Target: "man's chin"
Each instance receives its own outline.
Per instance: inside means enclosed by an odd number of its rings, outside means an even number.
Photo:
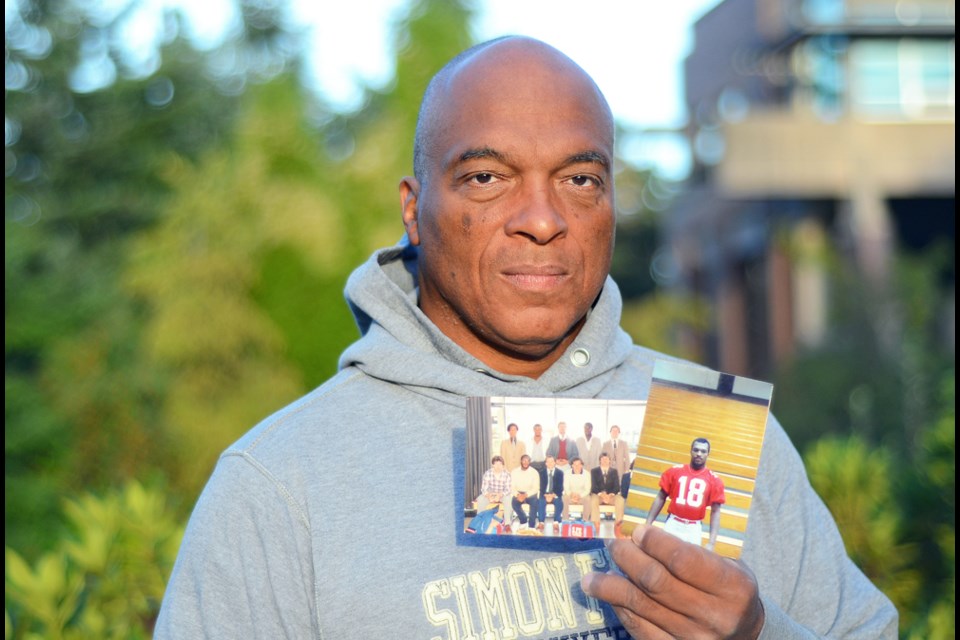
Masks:
[[[539,331],[531,331],[525,328],[536,324],[531,323],[515,331],[504,331],[488,342],[499,350],[521,359],[534,361],[544,359],[560,350],[564,349],[573,341],[582,325],[582,320],[569,325],[549,327]]]

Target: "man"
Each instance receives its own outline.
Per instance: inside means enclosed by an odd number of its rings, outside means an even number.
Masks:
[[[567,436],[566,432],[567,426],[565,421],[559,421],[557,427],[558,435],[553,437],[550,442],[547,449],[547,455],[553,456],[556,460],[557,466],[564,471],[569,471],[569,460],[579,456],[578,448],[573,439]]]
[[[704,438],[697,438],[691,443],[690,464],[676,466],[666,470],[661,474],[659,485],[660,489],[652,504],[645,523],[652,524],[660,513],[668,496],[670,500],[668,515],[663,530],[675,536],[698,546],[702,544],[702,522],[709,504],[711,511],[709,537],[705,548],[714,550],[719,529],[721,505],[725,502],[725,489],[721,478],[705,467],[710,451],[710,442]]]
[[[513,512],[519,521],[521,528],[536,528],[539,510],[540,476],[530,465],[530,459],[529,455],[522,455],[519,467],[511,472],[511,479],[513,495],[511,503]],[[523,505],[527,505],[529,510],[529,517],[523,509]],[[504,520],[509,523],[509,519]]]
[[[503,457],[506,470],[510,472],[519,467],[521,457],[526,454],[525,444],[517,438],[518,426],[514,423],[510,423],[507,428],[508,434],[508,439],[501,441],[500,454]]]
[[[545,461],[545,469],[540,472],[540,495],[538,516],[539,522],[537,528],[543,531],[546,518],[546,506],[551,503],[554,507],[553,515],[554,528],[558,528],[558,523],[562,520],[563,504],[564,472],[556,467],[556,460],[551,456],[546,456]]]
[[[511,495],[511,487],[512,483],[511,474],[504,468],[504,459],[500,456],[493,456],[491,463],[491,468],[484,472],[481,483],[481,492],[476,501],[478,511],[482,511],[492,504],[502,504],[504,497]]]
[[[620,438],[620,429],[618,425],[613,425],[610,430],[610,439],[603,444],[601,451],[609,456],[611,466],[621,475],[629,470],[629,462],[630,456],[628,443]]]
[[[624,503],[621,493],[621,475],[612,467],[609,455],[601,452],[599,466],[591,470],[591,509],[592,519],[598,533],[601,519],[601,506],[613,506],[615,510],[615,522],[620,522],[623,517]]]
[[[540,471],[545,468],[545,461],[547,444],[543,436],[543,427],[539,424],[534,424],[533,429],[534,435],[530,445],[531,466]]]
[[[619,326],[621,298],[609,271],[614,235],[614,123],[603,95],[582,69],[554,48],[524,37],[485,42],[455,58],[436,75],[425,92],[414,144],[414,176],[401,180],[400,196],[406,236],[398,246],[377,252],[350,277],[345,292],[363,336],[341,356],[339,373],[299,401],[262,422],[224,452],[191,517],[155,628],[155,638],[352,638],[461,636],[465,635],[694,637],[799,638],[818,635],[897,638],[897,611],[849,560],[830,514],[808,484],[801,459],[774,418],[769,419],[742,559],[737,563],[641,524],[630,540],[595,542],[514,538],[499,546],[495,537],[462,534],[463,498],[451,485],[464,476],[466,406],[474,395],[646,399],[653,364],[661,355],[636,345]],[[329,450],[348,460],[368,453],[370,441],[404,462],[390,466],[390,486],[416,488],[399,501],[396,491],[371,491],[368,465],[330,465]],[[507,594],[492,615],[492,594]]]
[[[585,472],[582,458],[576,457],[570,461],[571,469],[570,474],[565,475],[563,520],[570,520],[569,512],[572,505],[577,505],[581,507],[581,518],[584,522],[591,521],[591,501],[590,497],[591,487],[591,474]]]
[[[486,533],[492,522],[509,518],[509,507],[501,512],[504,497],[511,495],[511,475],[504,467],[504,462],[502,456],[494,456],[491,461],[491,468],[484,472],[481,483],[481,492],[475,502],[477,514],[468,524],[466,530],[475,533]]]
[[[584,435],[577,439],[576,443],[578,452],[583,461],[586,468],[591,470],[599,465],[599,458],[602,446],[599,438],[593,437],[593,425],[589,422],[585,422],[583,429]]]

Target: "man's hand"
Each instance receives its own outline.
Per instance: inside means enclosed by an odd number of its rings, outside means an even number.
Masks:
[[[755,577],[745,565],[680,540],[654,527],[638,524],[631,539],[613,540],[608,547],[613,559],[625,576],[593,573],[585,575],[581,583],[586,594],[610,603],[626,629],[633,637],[649,639],[686,638],[732,638],[752,640],[757,638],[763,626],[764,614]]]

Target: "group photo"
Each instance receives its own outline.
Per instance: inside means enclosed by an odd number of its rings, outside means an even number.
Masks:
[[[467,533],[582,538],[617,538],[623,521],[631,467],[642,427],[645,403],[641,401],[547,398],[476,397],[469,399],[467,417],[466,475],[464,503],[464,529]]]

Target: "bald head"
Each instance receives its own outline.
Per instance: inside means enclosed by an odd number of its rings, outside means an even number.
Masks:
[[[526,38],[509,37],[474,47],[452,61],[431,81],[421,108],[415,148],[415,176],[402,178],[399,187],[402,216],[409,244],[416,247],[420,310],[450,339],[492,368],[505,373],[535,377],[547,369],[576,337],[609,272],[614,237],[613,126],[610,110],[594,82],[570,59],[544,43]]]
[[[511,90],[526,85],[529,91],[536,89],[528,84],[533,77],[553,83],[561,80],[582,98],[593,103],[595,110],[591,117],[608,128],[612,146],[614,128],[612,114],[604,97],[590,76],[566,55],[551,46],[532,38],[517,36],[506,36],[478,44],[460,53],[446,64],[431,80],[424,94],[418,117],[414,143],[414,175],[422,184],[430,177],[429,160],[437,160],[436,137],[449,123],[448,113],[452,109],[462,108],[476,93],[479,85],[484,93],[488,92],[508,94]]]

